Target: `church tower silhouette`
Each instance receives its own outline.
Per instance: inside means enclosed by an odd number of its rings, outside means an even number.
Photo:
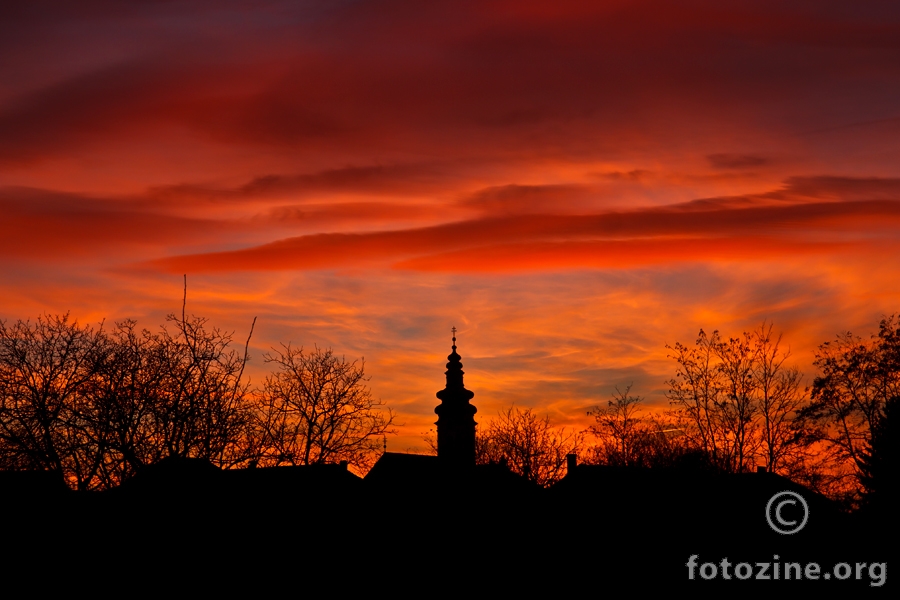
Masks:
[[[446,464],[462,466],[473,466],[475,462],[475,422],[474,415],[477,411],[476,407],[469,403],[475,393],[464,388],[461,357],[456,351],[456,327],[452,331],[452,351],[448,358],[445,388],[435,394],[442,401],[434,410],[438,416],[437,425],[437,450],[439,459]]]

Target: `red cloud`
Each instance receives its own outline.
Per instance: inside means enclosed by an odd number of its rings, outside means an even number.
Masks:
[[[158,250],[161,246],[194,243],[210,243],[226,232],[233,234],[238,230],[237,224],[205,219],[194,219],[155,213],[137,209],[128,203],[49,191],[14,188],[0,189],[0,200],[3,208],[0,220],[1,258],[58,260],[107,253],[114,248],[142,246]]]
[[[844,246],[849,240],[832,238],[855,232],[866,235],[872,225],[887,226],[900,224],[900,201],[860,201],[758,206],[751,208],[715,208],[708,210],[685,210],[681,207],[589,215],[529,215],[473,220],[415,229],[351,234],[319,234],[293,238],[242,250],[167,258],[152,262],[157,268],[177,272],[245,270],[316,269],[352,266],[396,264],[403,267],[434,269],[443,256],[452,270],[478,269],[479,257],[502,256],[495,265],[512,265],[516,256],[528,258],[523,263],[564,268],[585,262],[579,256],[602,257],[587,259],[589,264],[610,265],[609,256],[623,255],[623,264],[694,259],[704,256],[715,260],[718,247],[729,259],[831,249]]]
[[[632,140],[666,149],[687,134],[710,145],[721,137],[721,122],[729,122],[730,138],[743,129],[819,128],[895,116],[882,100],[897,80],[892,55],[900,43],[896,14],[858,7],[854,17],[824,5],[812,11],[765,3],[732,5],[710,2],[679,4],[659,0],[633,3],[555,2],[552,7],[503,2],[351,3],[323,12],[298,3],[275,21],[245,19],[219,30],[201,5],[168,4],[154,11],[143,7],[116,13],[80,34],[48,35],[42,12],[19,14],[12,22],[21,37],[40,32],[44,53],[24,53],[15,72],[35,73],[31,87],[6,89],[0,103],[0,162],[13,163],[65,156],[83,147],[150,139],[162,129],[175,129],[224,146],[265,148],[293,153],[297,161],[320,156],[414,155],[444,158],[610,156]],[[100,35],[115,40],[134,20],[145,24],[141,31],[159,29],[148,52],[130,44],[117,65],[101,54],[93,61],[75,61],[65,69],[46,57],[71,55]],[[205,8],[221,19],[235,18],[227,11],[210,2]],[[777,90],[780,105],[772,109],[773,90]],[[713,156],[754,156],[720,151]],[[821,58],[809,61],[811,46]]]
[[[859,244],[843,242],[804,242],[785,240],[772,237],[742,237],[720,239],[694,238],[658,240],[576,241],[490,246],[431,255],[398,262],[394,267],[409,270],[459,272],[504,272],[524,270],[556,270],[572,268],[632,268],[671,263],[692,262],[712,263],[725,261],[770,260],[775,258],[808,254],[821,254],[852,249]]]

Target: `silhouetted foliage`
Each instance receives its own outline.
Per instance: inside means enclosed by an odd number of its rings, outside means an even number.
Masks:
[[[260,394],[258,414],[259,463],[264,466],[305,465],[344,461],[360,470],[368,469],[382,450],[383,437],[393,432],[394,414],[383,402],[374,399],[368,387],[363,364],[337,356],[331,349],[315,348],[309,353],[288,344],[265,356],[266,362],[274,364],[277,370],[266,378]]]
[[[553,428],[548,416],[540,417],[529,408],[522,410],[515,406],[501,411],[485,425],[480,426],[476,434],[476,460],[477,464],[504,463],[512,471],[541,486],[550,486],[565,475],[567,455],[580,453],[583,445],[583,433]]]
[[[896,511],[898,506],[898,491],[900,480],[900,441],[898,441],[898,428],[900,428],[900,396],[894,396],[886,401],[880,415],[874,422],[868,447],[861,454],[859,462],[860,474],[860,482],[863,488],[863,506],[876,514],[885,516]],[[898,520],[895,515],[891,515],[894,522]]]
[[[884,413],[887,401],[900,394],[900,321],[893,316],[882,319],[878,332],[867,341],[848,332],[840,335],[832,342],[826,342],[819,347],[814,364],[820,372],[813,382],[811,403],[803,412],[803,416],[816,426],[815,438],[826,443],[840,461],[851,469],[858,479],[864,476],[860,466],[871,443],[874,429]]]

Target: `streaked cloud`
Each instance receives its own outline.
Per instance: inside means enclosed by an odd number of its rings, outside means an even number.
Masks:
[[[795,253],[833,253],[863,244],[877,231],[893,242],[900,227],[900,200],[873,200],[770,203],[773,198],[782,199],[782,192],[759,197],[710,199],[668,207],[584,215],[516,215],[475,219],[406,230],[317,234],[285,239],[260,246],[238,250],[158,259],[151,264],[172,272],[193,271],[307,269],[340,268],[348,265],[389,266],[457,271],[586,267],[614,268],[688,260],[749,260]],[[859,192],[842,179],[835,193]],[[792,182],[785,196],[795,193],[799,182]],[[810,186],[820,195],[830,188]],[[871,181],[862,181],[864,190],[873,186]],[[501,204],[497,212],[507,212],[506,204]]]

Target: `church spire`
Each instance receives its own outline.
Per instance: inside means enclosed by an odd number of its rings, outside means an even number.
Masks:
[[[446,377],[446,389],[464,389],[463,378],[464,373],[462,369],[461,356],[457,353],[456,338],[456,328],[452,326],[452,351],[448,358]],[[439,392],[438,397],[442,397]]]
[[[474,415],[477,411],[476,407],[468,402],[473,398],[474,393],[464,388],[461,358],[457,352],[456,339],[456,328],[452,327],[452,351],[448,358],[445,388],[435,395],[442,401],[434,410],[438,414],[437,429],[438,456],[446,462],[461,465],[475,465],[475,422]]]

